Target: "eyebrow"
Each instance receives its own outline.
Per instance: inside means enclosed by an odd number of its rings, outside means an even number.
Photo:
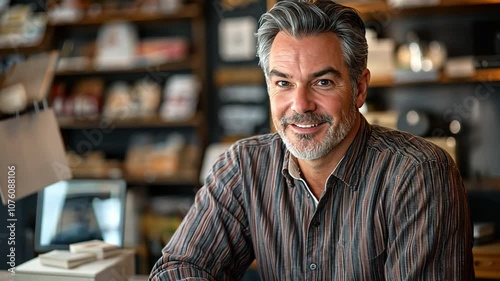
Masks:
[[[270,71],[270,76],[276,76],[284,78],[291,78],[291,76],[289,76],[289,75],[274,69]]]
[[[310,77],[311,78],[315,78],[323,76],[327,74],[332,74],[337,78],[341,78],[341,72],[331,67],[327,67],[327,68],[311,74]],[[292,76],[282,72],[275,69],[274,69],[270,71],[270,76],[276,76],[284,78],[291,78]]]
[[[340,71],[331,67],[329,67],[325,69],[314,73],[310,75],[311,78],[315,78],[323,76],[327,74],[332,74],[337,78],[341,78],[341,76],[342,76]]]

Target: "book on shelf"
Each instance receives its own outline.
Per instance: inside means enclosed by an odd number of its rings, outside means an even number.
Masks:
[[[105,242],[101,240],[89,240],[91,241],[86,241],[70,244],[69,247],[70,252],[75,253],[89,253],[95,255],[97,259],[104,259],[115,255],[120,253],[121,249],[116,245]]]
[[[46,266],[50,266],[70,269],[86,263],[88,263],[96,260],[96,255],[89,253],[74,253],[67,250],[52,250],[52,251],[39,255],[39,259],[41,264]]]

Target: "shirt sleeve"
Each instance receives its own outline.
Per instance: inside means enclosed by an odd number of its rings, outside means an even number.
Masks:
[[[237,280],[241,279],[254,257],[250,235],[241,197],[241,179],[236,153],[228,151],[225,155],[220,157],[206,179],[205,184],[196,195],[195,202],[179,227],[169,242],[162,251],[162,256],[155,264],[150,275],[150,280],[154,281],[175,280]]]
[[[393,190],[392,201],[393,203],[389,215],[391,219],[389,226],[389,237],[387,253],[386,272],[387,280],[474,280],[474,273],[471,250],[472,244],[471,221],[466,192],[457,167],[453,164],[436,161],[428,161],[419,164],[410,169]]]

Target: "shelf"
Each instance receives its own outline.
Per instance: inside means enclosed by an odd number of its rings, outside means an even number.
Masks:
[[[253,66],[251,67],[221,67],[215,71],[214,79],[216,87],[221,87],[229,85],[242,84],[265,84],[265,78],[261,68]]]
[[[191,170],[178,171],[175,175],[147,175],[143,176],[129,175],[125,174],[121,178],[125,180],[128,184],[139,185],[143,184],[160,185],[198,185],[198,179],[196,171]],[[97,175],[93,176],[89,174],[81,175],[75,174],[72,178],[79,179],[110,179],[113,177],[108,177]]]
[[[26,44],[8,47],[0,47],[0,56],[2,57],[15,54],[24,54],[28,55],[30,54],[37,53],[50,50],[51,43],[54,35],[54,31],[52,27],[47,27],[44,36],[41,41],[35,44]]]
[[[375,88],[411,85],[419,85],[446,84],[469,83],[475,83],[496,82],[500,81],[500,69],[480,69],[475,71],[474,75],[470,77],[460,78],[452,78],[448,77],[442,72],[439,80],[435,81],[415,82],[395,83],[393,78],[388,76],[384,77],[379,77],[375,78],[370,81],[370,87]]]
[[[363,18],[369,18],[375,14],[387,14],[388,16],[382,18],[386,20],[393,16],[393,17],[415,14],[424,14],[431,13],[438,14],[444,11],[448,13],[453,11],[458,12],[463,11],[470,12],[472,8],[487,8],[492,5],[500,4],[500,1],[496,0],[441,0],[441,4],[437,5],[407,6],[408,7],[391,7],[386,1],[377,0],[373,1],[361,2],[349,1],[345,1],[341,4],[352,7],[361,13]]]
[[[53,22],[48,24],[56,27],[61,26],[72,27],[100,25],[111,22],[123,21],[137,23],[149,23],[161,21],[174,21],[194,19],[202,15],[201,14],[200,4],[192,3],[183,5],[180,9],[169,14],[137,12],[136,10],[124,11],[119,10],[112,12],[104,12],[95,16],[90,16],[88,15],[77,21],[73,22]]]
[[[464,184],[467,189],[469,192],[480,191],[500,191],[500,178],[482,178],[480,179],[476,179],[464,180]]]
[[[115,128],[153,128],[186,127],[194,127],[202,125],[202,118],[200,114],[198,114],[191,119],[184,121],[165,121],[157,116],[149,118],[135,118],[117,119],[95,118],[95,119],[67,117],[58,117],[58,122],[61,129],[74,129],[97,128],[102,128],[107,130]]]
[[[171,62],[158,65],[138,66],[125,67],[113,68],[105,68],[101,69],[92,67],[80,70],[71,70],[57,71],[55,75],[57,77],[77,76],[100,75],[139,73],[148,73],[168,71],[190,70],[193,69],[193,61],[189,60],[184,60],[175,62]]]
[[[445,84],[450,83],[471,82],[496,82],[500,81],[500,69],[480,69],[475,72],[474,76],[460,79],[447,77],[443,75],[440,82]]]
[[[177,172],[175,175],[166,175],[158,176],[160,175],[141,176],[125,175],[124,178],[128,184],[133,184],[139,185],[142,184],[167,185],[198,185],[199,181],[197,176],[197,172],[193,170],[185,170]]]
[[[356,2],[344,1],[340,4],[345,5],[351,7],[357,10],[362,14],[366,14],[380,12],[388,12],[390,9],[389,5],[384,1],[371,1],[362,3]]]
[[[474,246],[472,250],[473,251],[474,259],[475,277],[485,279],[496,279],[500,278],[500,241],[496,241],[488,244]]]

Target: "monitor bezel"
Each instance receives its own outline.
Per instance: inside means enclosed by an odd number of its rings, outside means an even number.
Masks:
[[[122,205],[119,221],[120,238],[118,247],[123,247],[125,232],[124,234],[126,206],[126,182],[121,179],[72,179],[59,182],[57,183],[65,182],[72,184],[78,184],[80,183],[100,185],[100,186],[105,185],[113,186],[118,188],[118,197],[123,204]],[[42,218],[44,202],[44,192],[47,187],[38,192],[37,196],[36,217],[34,239],[34,249],[36,253],[44,253],[53,250],[69,250],[69,244],[58,244],[42,245],[41,242]],[[89,190],[90,193],[96,190]]]

